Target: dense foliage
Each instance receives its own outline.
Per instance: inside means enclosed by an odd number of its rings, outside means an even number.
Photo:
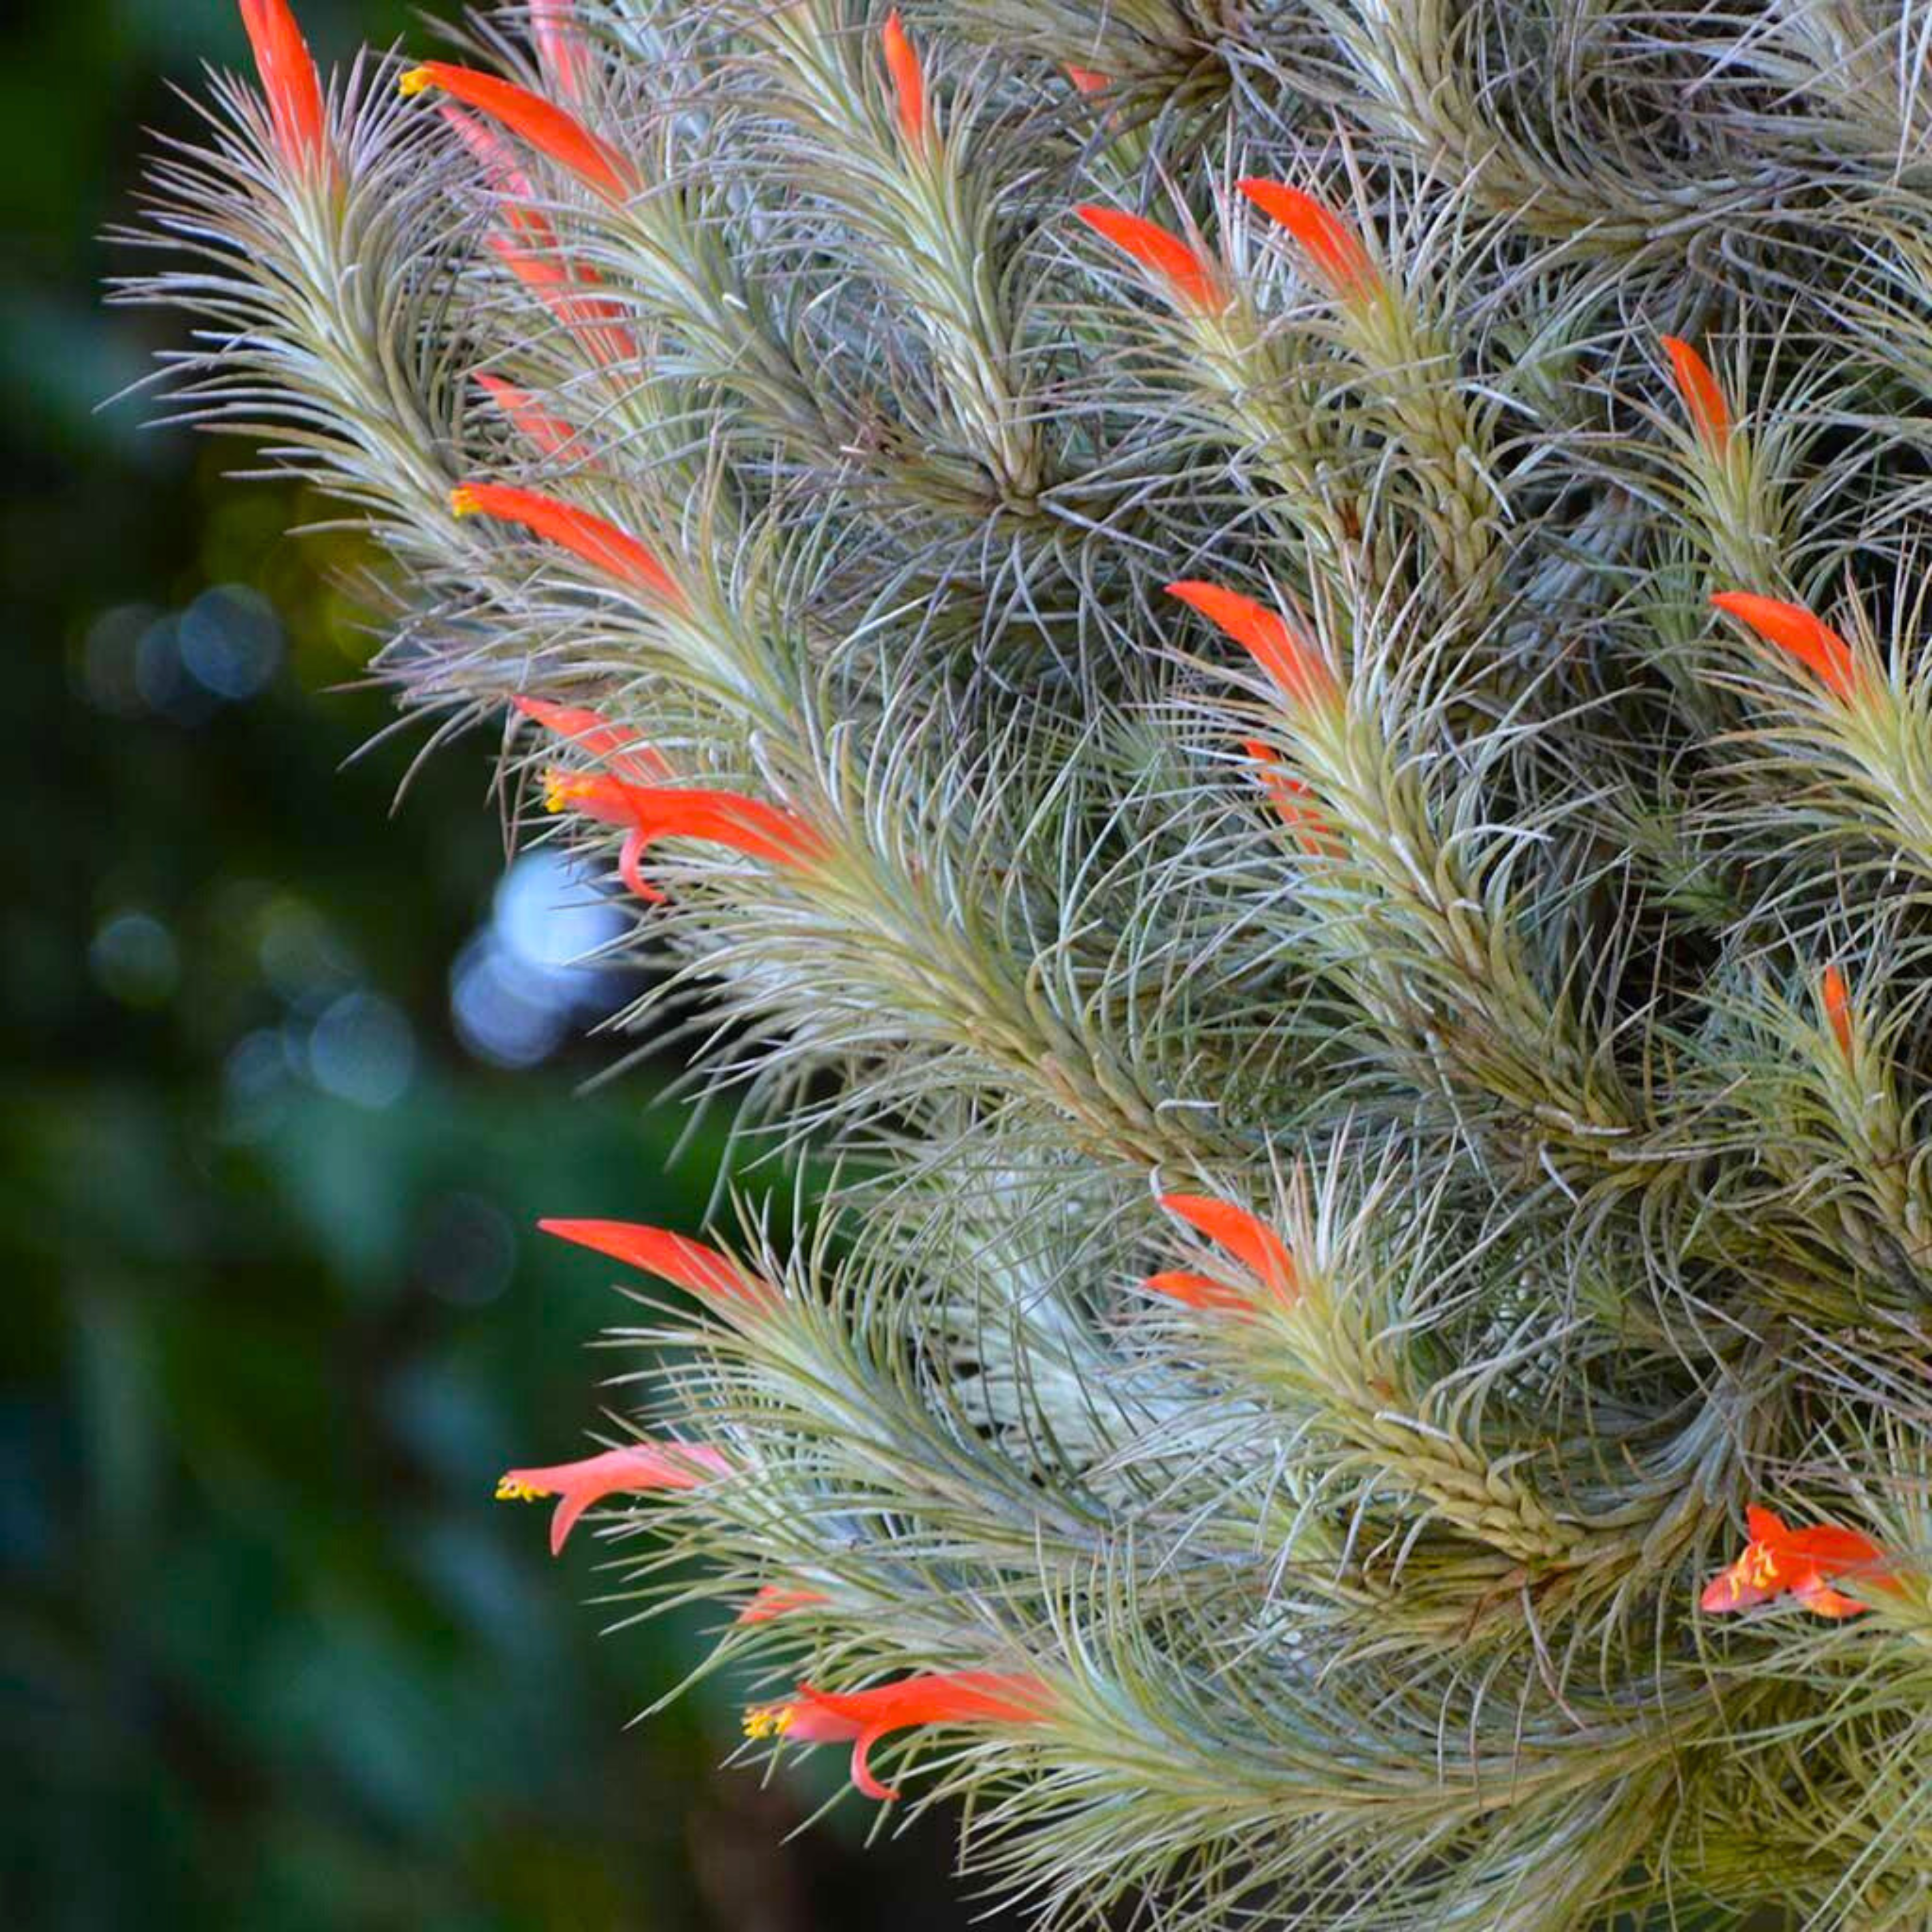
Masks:
[[[1678,10],[1556,0],[1301,0],[1283,6],[949,0],[884,16],[848,0],[546,0],[476,25],[467,64],[365,62],[325,94],[282,0],[243,0],[264,86],[219,86],[208,146],[160,161],[155,238],[196,258],[136,290],[203,318],[176,392],[334,494],[386,553],[387,676],[431,734],[500,734],[506,811],[600,856],[638,907],[634,947],[669,968],[627,1027],[668,1040],[813,1168],[822,1216],[748,1202],[713,1238],[577,1221],[556,1230],[688,1291],[626,1329],[607,1447],[580,1462],[512,1470],[506,1496],[559,1495],[555,1540],[591,1508],[620,1598],[728,1605],[716,1666],[747,1685],[754,1742],[854,1743],[856,1782],[884,1798],[872,1748],[910,1732],[931,1792],[968,1796],[968,1854],[1048,1918],[1077,1921],[1131,1895],[1160,1923],[1490,1928],[1729,1922],[1780,1900],[1816,1926],[1920,1927],[1932,1906],[1927,1090],[1924,878],[1932,872],[1932,688],[1917,649],[1932,354],[1932,16],[1865,0]]]

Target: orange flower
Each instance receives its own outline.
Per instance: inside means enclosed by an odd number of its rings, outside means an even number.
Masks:
[[[1900,1586],[1890,1576],[1868,1574],[1886,1561],[1884,1552],[1872,1540],[1856,1532],[1827,1524],[1792,1532],[1773,1511],[1754,1505],[1746,1510],[1750,1540],[1742,1556],[1706,1586],[1700,1601],[1706,1613],[1721,1614],[1748,1609],[1790,1592],[1804,1607],[1827,1618],[1844,1618],[1862,1613],[1870,1606],[1829,1587],[1830,1579],[1854,1574],[1873,1586],[1895,1593]]]
[[[1105,92],[1112,87],[1111,76],[1098,70],[1068,63],[1063,70],[1081,94],[1090,96]]]
[[[517,523],[618,580],[681,608],[683,593],[643,543],[607,520],[544,494],[510,486],[471,482],[458,486],[452,494],[452,508],[458,518],[478,515]]]
[[[1227,299],[1217,274],[1194,249],[1156,224],[1129,212],[1084,204],[1073,211],[1082,221],[1160,278],[1180,304],[1204,310],[1217,310],[1226,306]]]
[[[531,32],[541,69],[546,80],[565,99],[575,100],[582,98],[584,44],[575,15],[574,0],[528,0]]]
[[[1828,1024],[1845,1058],[1850,1062],[1853,1054],[1852,1026],[1848,987],[1844,975],[1835,964],[1827,967],[1822,977],[1820,991],[1820,1005]]]
[[[1248,650],[1292,704],[1312,708],[1330,706],[1340,704],[1342,688],[1312,640],[1277,613],[1240,594],[1208,582],[1183,580],[1166,585],[1166,591],[1193,608]]]
[[[1713,456],[1721,460],[1728,448],[1731,429],[1730,411],[1724,392],[1706,362],[1694,347],[1679,338],[1665,334],[1660,338],[1670,358],[1673,378],[1696,434]]]
[[[723,790],[639,784],[607,773],[572,773],[554,769],[546,777],[545,803],[553,813],[571,810],[627,832],[618,868],[626,887],[649,903],[664,903],[667,896],[644,878],[640,863],[651,844],[674,836],[722,844],[752,856],[792,867],[801,867],[823,856],[826,847],[818,834],[790,812],[743,794]]]
[[[584,293],[603,284],[591,269],[565,261],[556,252],[553,231],[540,213],[505,205],[514,229],[530,237],[536,245],[527,247],[516,233],[490,235],[488,244],[506,267],[551,311],[560,324],[580,335],[601,363],[620,368],[636,363],[639,356],[635,340],[620,323],[624,310],[615,301]]]
[[[714,1248],[674,1232],[645,1226],[605,1220],[546,1219],[538,1224],[542,1232],[586,1248],[678,1286],[734,1320],[771,1311],[782,1298],[773,1285],[748,1273]]]
[[[511,702],[522,715],[582,748],[592,758],[608,762],[618,775],[637,783],[650,784],[674,776],[670,761],[656,749],[642,743],[642,734],[631,727],[611,723],[598,713],[586,708],[566,706],[526,695],[518,695]]]
[[[1802,606],[1752,593],[1732,591],[1712,594],[1711,604],[1743,622],[1766,641],[1780,647],[1806,665],[1835,696],[1847,702],[1858,694],[1864,677],[1850,645],[1838,634]]]
[[[275,144],[291,170],[302,174],[323,163],[328,154],[326,110],[317,70],[287,0],[240,0],[240,10],[266,100]]]
[[[781,1736],[800,1743],[854,1742],[851,1780],[866,1796],[890,1802],[899,1795],[873,1778],[868,1762],[870,1749],[884,1737],[895,1730],[933,1724],[963,1726],[1035,1724],[1048,1720],[1053,1697],[1045,1682],[1030,1676],[962,1671],[922,1674],[854,1693],[825,1693],[802,1684],[792,1701],[752,1708],[745,1715],[746,1734],[755,1740]]]
[[[536,199],[536,187],[522,167],[514,152],[494,128],[458,106],[445,103],[438,110],[442,118],[469,148],[493,190],[515,202],[530,202]],[[554,232],[546,217],[537,208],[520,209],[513,206],[505,210],[514,226],[529,230],[534,238],[545,243],[554,242]]]
[[[1166,1297],[1198,1310],[1252,1314],[1253,1307],[1249,1298],[1236,1289],[1206,1276],[1184,1270],[1164,1270],[1145,1277],[1142,1285],[1144,1290]]]
[[[1238,1260],[1283,1306],[1292,1306],[1301,1290],[1292,1256],[1277,1233],[1249,1210],[1210,1197],[1170,1192],[1160,1197],[1161,1204]],[[1149,1277],[1145,1286],[1196,1306],[1252,1310],[1252,1298],[1237,1289],[1200,1275],[1175,1274]]]
[[[918,56],[904,32],[897,8],[890,11],[882,29],[883,52],[894,94],[899,128],[907,144],[916,147],[923,141],[928,124],[925,86]]]
[[[1273,748],[1261,740],[1244,740],[1244,750],[1262,766],[1261,781],[1300,849],[1312,856],[1340,856],[1343,849],[1322,812],[1308,802],[1315,796],[1312,788],[1302,780],[1279,769],[1282,760]]]
[[[499,1501],[531,1501],[554,1495],[560,1498],[552,1518],[550,1544],[552,1556],[560,1553],[573,1526],[587,1509],[614,1493],[687,1490],[731,1472],[732,1464],[722,1451],[707,1445],[674,1442],[661,1444],[641,1442],[567,1463],[507,1471],[499,1480],[495,1495]]]
[[[1382,279],[1358,233],[1341,217],[1314,195],[1287,184],[1263,178],[1246,178],[1237,183],[1242,194],[1291,234],[1306,253],[1331,296],[1350,303],[1371,298],[1382,291]]]
[[[410,98],[436,88],[504,124],[538,151],[609,200],[620,203],[635,191],[638,185],[634,172],[622,155],[563,110],[527,89],[480,70],[446,62],[430,61],[411,69],[400,78],[400,92]]]
[[[830,1600],[822,1593],[807,1589],[768,1585],[761,1587],[740,1611],[735,1621],[740,1625],[752,1625],[770,1621],[799,1610]]]
[[[532,393],[492,374],[479,373],[475,379],[498,409],[540,454],[554,458],[562,455],[578,440],[578,433],[570,424],[544,410]]]

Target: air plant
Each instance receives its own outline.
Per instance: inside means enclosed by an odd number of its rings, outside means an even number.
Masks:
[[[1738,1924],[1762,1907],[1866,1932],[1932,1922],[1932,708],[1922,535],[1932,446],[1932,14],[1853,0],[1696,9],[1352,0],[1245,9],[1197,1],[536,0],[475,21],[460,62],[364,56],[324,82],[284,0],[242,0],[260,80],[217,80],[204,142],[163,151],[144,239],[172,259],[126,292],[197,319],[170,373],[185,409],[340,502],[386,558],[381,677],[435,734],[491,733],[518,824],[608,874],[653,978],[626,1024],[640,1041],[700,1039],[694,1070],[771,1141],[767,1177],[710,1229],[550,1222],[650,1295],[595,1454],[504,1476],[506,1496],[557,1496],[552,1543],[639,1606],[713,1598],[754,1755],[850,1742],[858,1803],[963,1798],[964,1858],[1046,1923],[1091,1923],[1121,1900],[1160,1927],[1538,1929]]]

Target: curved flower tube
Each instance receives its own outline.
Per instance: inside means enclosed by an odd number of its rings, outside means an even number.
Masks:
[[[654,1227],[609,1220],[546,1219],[538,1222],[540,1231],[605,1256],[683,1288],[732,1319],[770,1311],[782,1299],[775,1286],[748,1272],[714,1248],[680,1234]]]
[[[1349,304],[1368,299],[1382,292],[1382,278],[1360,236],[1348,223],[1316,196],[1286,184],[1261,178],[1245,178],[1237,183],[1241,193],[1293,236],[1304,252],[1331,296]]]
[[[1261,769],[1258,775],[1278,813],[1301,850],[1312,856],[1340,856],[1343,848],[1324,815],[1312,802],[1315,792],[1306,782],[1281,769],[1280,755],[1263,740],[1244,740],[1243,748]]]
[[[686,1490],[732,1472],[733,1465],[723,1452],[709,1445],[674,1442],[659,1444],[642,1442],[562,1464],[512,1469],[499,1478],[495,1496],[499,1501],[532,1501],[554,1496],[560,1498],[550,1523],[550,1549],[554,1556],[560,1553],[572,1528],[589,1508],[614,1493]]]
[[[929,125],[923,76],[918,56],[905,32],[896,6],[889,14],[881,32],[882,50],[893,92],[897,119],[902,135],[908,146],[916,148],[922,143]]]
[[[1704,358],[1692,345],[1678,338],[1665,334],[1659,338],[1671,362],[1673,380],[1696,435],[1712,456],[1721,460],[1727,452],[1731,434],[1731,417],[1724,393]]]
[[[325,102],[316,68],[287,0],[240,0],[240,10],[268,106],[275,145],[290,167],[298,175],[305,175],[325,162],[328,153]]]
[[[1732,591],[1713,593],[1710,602],[1805,665],[1833,694],[1842,700],[1851,701],[1862,688],[1865,676],[1850,645],[1839,634],[1802,606],[1754,593]]]
[[[458,518],[477,515],[515,523],[567,550],[612,578],[671,604],[682,605],[683,594],[658,560],[639,540],[608,520],[541,493],[503,484],[476,482],[461,484],[452,493],[452,508]]]
[[[1042,1680],[1029,1676],[964,1671],[924,1674],[854,1693],[823,1692],[802,1684],[794,1700],[752,1708],[745,1717],[746,1734],[755,1740],[778,1737],[802,1743],[852,1742],[851,1780],[864,1795],[881,1802],[895,1801],[900,1793],[872,1776],[868,1761],[871,1748],[894,1730],[928,1725],[1033,1724],[1046,1721],[1052,1714],[1052,1693]]]
[[[1082,222],[1156,275],[1166,286],[1172,298],[1186,308],[1218,311],[1229,299],[1216,273],[1193,248],[1154,222],[1126,212],[1084,203],[1073,211]]]
[[[1209,1196],[1168,1192],[1160,1196],[1161,1204],[1237,1259],[1284,1306],[1291,1306],[1300,1297],[1300,1285],[1292,1254],[1278,1234],[1255,1214],[1233,1204]],[[1251,1306],[1250,1299],[1225,1285],[1208,1282],[1234,1298],[1234,1306]],[[1205,1282],[1205,1277],[1186,1277],[1190,1280]]]
[[[1331,708],[1340,704],[1342,688],[1313,640],[1278,613],[1240,593],[1204,580],[1181,580],[1168,584],[1164,588],[1245,647],[1291,704],[1310,708]]]
[[[824,842],[814,830],[789,812],[741,794],[717,789],[638,784],[608,773],[574,773],[554,769],[546,778],[545,802],[550,812],[577,811],[596,820],[627,830],[619,869],[627,888],[650,903],[665,903],[666,896],[643,878],[640,862],[650,845],[668,836],[682,836],[725,844],[747,855],[793,868],[804,866],[824,854]]]
[[[525,88],[480,70],[440,61],[422,63],[400,76],[400,91],[410,98],[436,88],[502,123],[536,149],[609,201],[621,202],[637,190],[638,182],[630,164],[619,152],[588,130],[571,114]]]
[[[1837,965],[1828,966],[1821,977],[1819,996],[1821,1009],[1843,1055],[1849,1063],[1852,1058],[1854,1043],[1850,992],[1845,976]]]
[[[802,1588],[767,1585],[762,1586],[744,1606],[734,1621],[739,1625],[754,1625],[769,1622],[801,1610],[831,1600],[823,1593]]]
[[[530,32],[544,79],[561,97],[574,101],[582,98],[586,50],[574,0],[527,0]]]

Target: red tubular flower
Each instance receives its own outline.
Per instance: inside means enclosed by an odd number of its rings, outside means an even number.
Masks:
[[[883,52],[892,85],[899,128],[907,144],[916,147],[924,140],[928,123],[924,80],[917,55],[904,31],[896,7],[889,14],[881,32]]]
[[[1198,1310],[1250,1314],[1253,1312],[1251,1300],[1238,1290],[1205,1275],[1182,1270],[1166,1270],[1145,1277],[1142,1285],[1146,1291],[1166,1297]]]
[[[1084,204],[1073,211],[1082,221],[1158,277],[1180,304],[1203,310],[1219,310],[1228,300],[1217,274],[1194,249],[1155,223],[1126,212]]]
[[[723,1452],[708,1445],[679,1442],[640,1443],[567,1463],[507,1471],[499,1480],[495,1495],[499,1501],[532,1501],[555,1495],[560,1499],[552,1519],[550,1542],[552,1556],[560,1553],[573,1526],[586,1510],[613,1493],[687,1490],[731,1472],[732,1465]]]
[[[1166,585],[1166,590],[1199,613],[1248,650],[1291,704],[1310,708],[1330,706],[1340,701],[1340,686],[1313,641],[1276,612],[1243,595],[1208,582],[1183,580]]]
[[[1670,359],[1674,380],[1696,435],[1714,457],[1722,459],[1728,448],[1732,427],[1727,401],[1713,373],[1697,350],[1686,341],[1666,334],[1660,338]]]
[[[682,836],[727,845],[747,855],[790,867],[802,867],[824,855],[824,842],[817,832],[789,812],[742,794],[722,790],[637,784],[609,774],[572,773],[554,769],[546,778],[546,806],[552,812],[575,810],[598,821],[624,829],[628,835],[620,854],[619,872],[628,889],[650,903],[664,903],[667,896],[643,878],[640,862],[651,844],[666,837]]]
[[[583,94],[583,66],[585,50],[573,0],[528,0],[530,27],[540,68],[547,82],[562,98],[580,100]]]
[[[300,174],[321,164],[328,154],[326,112],[322,92],[316,66],[287,0],[240,0],[240,10],[269,110],[275,146],[292,170]]]
[[[605,1220],[546,1219],[538,1224],[542,1232],[575,1244],[678,1286],[733,1318],[770,1312],[782,1299],[776,1286],[746,1270],[714,1248],[674,1232],[645,1226]]]
[[[566,706],[526,695],[518,695],[511,702],[526,717],[581,747],[590,757],[607,762],[617,775],[638,784],[651,784],[674,776],[670,762],[654,748],[643,744],[641,734],[630,727],[612,724],[600,714],[586,708]]]
[[[537,452],[548,457],[561,456],[579,440],[577,430],[568,423],[544,410],[531,393],[492,374],[478,373],[475,380],[502,415],[508,419]]]
[[[1161,1204],[1240,1262],[1283,1305],[1292,1305],[1300,1295],[1300,1283],[1292,1255],[1276,1232],[1251,1212],[1213,1197],[1171,1193],[1161,1196]],[[1239,1305],[1247,1305],[1247,1298],[1236,1296]],[[1214,1283],[1232,1296],[1237,1292]]]
[[[1068,63],[1064,69],[1068,78],[1081,94],[1090,96],[1106,92],[1112,85],[1111,76],[1098,70]]]
[[[1853,1040],[1849,992],[1844,974],[1834,964],[1827,967],[1822,977],[1820,992],[1820,1004],[1828,1024],[1846,1060],[1851,1060],[1853,1052]]]
[[[681,590],[643,543],[607,520],[544,494],[510,486],[478,482],[462,484],[452,493],[452,506],[457,517],[479,515],[517,523],[618,580],[680,608],[684,601]]]
[[[745,1716],[745,1732],[754,1740],[781,1736],[802,1743],[853,1742],[852,1781],[865,1796],[886,1802],[896,1799],[899,1792],[879,1783],[868,1769],[869,1750],[884,1737],[895,1730],[927,1725],[1029,1725],[1048,1721],[1052,1712],[1053,1695],[1043,1681],[1030,1676],[963,1671],[927,1673],[853,1693],[822,1692],[802,1684],[790,1702],[752,1708]]]
[[[536,187],[521,166],[514,152],[492,126],[460,107],[445,103],[439,110],[443,122],[457,134],[479,164],[486,181],[495,192],[514,202],[528,202],[536,199]],[[554,241],[554,232],[545,217],[536,208],[520,212],[513,206],[506,209],[514,224],[521,227],[527,219],[539,241]]]
[[[1706,1586],[1700,1601],[1706,1613],[1723,1614],[1749,1609],[1790,1592],[1807,1609],[1825,1618],[1845,1618],[1862,1613],[1870,1606],[1829,1587],[1831,1579],[1853,1574],[1872,1586],[1895,1593],[1900,1587],[1894,1579],[1874,1573],[1887,1559],[1878,1545],[1858,1532],[1826,1524],[1792,1532],[1774,1512],[1754,1504],[1747,1511],[1749,1541],[1742,1555]]]
[[[740,1625],[752,1625],[769,1622],[803,1608],[828,1602],[830,1599],[822,1593],[807,1589],[768,1585],[761,1587],[740,1611],[735,1621]]]
[[[1305,782],[1279,769],[1282,761],[1273,748],[1261,740],[1244,740],[1244,750],[1262,766],[1261,781],[1299,848],[1312,856],[1340,856],[1342,849],[1324,814],[1312,803],[1313,790]]]
[[[557,252],[553,230],[540,213],[506,203],[505,212],[518,233],[491,235],[488,244],[506,267],[550,310],[561,325],[580,334],[598,361],[607,366],[622,367],[637,362],[638,352],[634,338],[620,325],[623,310],[616,302],[585,292],[602,286],[594,271],[563,260]],[[527,237],[534,245],[526,245],[518,235]]]
[[[411,69],[400,78],[400,92],[410,98],[436,88],[503,124],[608,200],[620,203],[636,191],[638,184],[634,172],[622,155],[564,110],[526,88],[480,70],[446,62],[430,61]]]
[[[1359,235],[1343,218],[1316,196],[1300,189],[1265,178],[1247,178],[1238,182],[1241,193],[1291,234],[1304,251],[1331,296],[1346,303],[1361,301],[1382,292],[1382,278]]]
[[[1781,648],[1808,667],[1834,695],[1846,702],[1854,698],[1863,685],[1863,674],[1850,645],[1838,634],[1802,606],[1752,593],[1732,591],[1712,594],[1711,603],[1744,624],[1766,641]]]

